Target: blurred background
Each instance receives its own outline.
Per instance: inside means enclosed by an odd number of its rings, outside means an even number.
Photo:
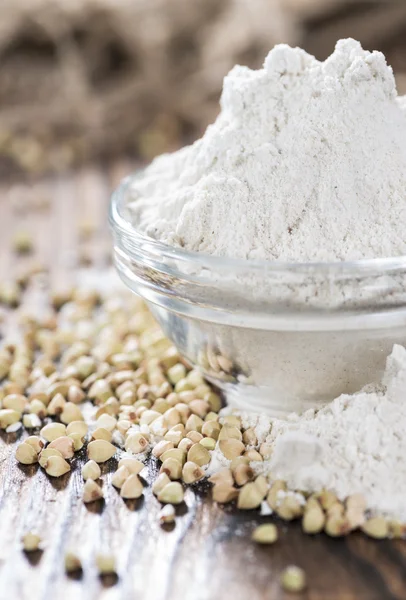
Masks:
[[[107,216],[111,192],[122,178],[162,152],[171,151],[200,137],[218,112],[223,76],[237,63],[259,68],[268,52],[276,43],[284,42],[302,47],[320,59],[330,55],[338,38],[350,36],[360,40],[365,48],[382,50],[394,69],[400,93],[406,93],[406,0],[0,0],[0,326],[4,287],[9,294],[9,280],[25,280],[27,273],[45,272],[51,283],[64,284],[68,278],[75,279],[81,267],[91,266],[99,270],[111,264],[112,247]]]
[[[406,2],[402,0],[358,1],[330,0],[4,0],[0,4],[0,177],[36,177],[46,172],[59,172],[92,161],[110,161],[123,155],[144,161],[199,137],[216,115],[223,77],[236,62],[258,68],[270,48],[279,41],[301,46],[322,60],[331,52],[337,39],[350,36],[359,39],[366,49],[382,49],[395,72],[400,93],[406,93]]]

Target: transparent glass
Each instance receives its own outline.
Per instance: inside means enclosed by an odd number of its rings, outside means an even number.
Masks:
[[[224,390],[230,403],[242,409],[250,409],[277,415],[319,406],[343,393],[353,393],[367,384],[380,382],[387,357],[395,343],[406,344],[406,257],[334,263],[286,263],[275,261],[230,259],[190,252],[161,243],[138,232],[131,221],[131,185],[134,178],[143,176],[141,172],[125,179],[113,195],[110,208],[110,219],[114,240],[114,258],[119,275],[129,288],[144,298],[167,335],[189,362],[200,367],[208,379]]]

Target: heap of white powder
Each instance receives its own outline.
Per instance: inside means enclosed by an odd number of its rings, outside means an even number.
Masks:
[[[132,182],[130,212],[134,225],[145,234],[172,245],[217,256],[292,261],[336,261],[406,255],[406,98],[398,98],[392,71],[381,52],[366,52],[355,40],[341,40],[328,60],[320,62],[300,49],[283,45],[273,48],[260,71],[236,66],[225,79],[219,117],[198,142],[173,154],[160,157]],[[255,426],[258,442],[266,440],[274,446],[272,456],[257,467],[272,478],[285,480],[291,489],[308,491],[333,490],[341,500],[354,493],[363,493],[371,510],[406,521],[406,349],[396,345],[388,361],[382,384],[351,395],[342,395],[320,410],[282,420],[241,414],[244,428]],[[369,381],[379,381],[386,357],[395,341],[403,342],[404,330],[394,326],[391,335],[345,333],[335,324],[331,332],[294,331],[292,335],[277,331],[222,327],[214,330],[221,353],[232,358],[236,368],[247,374],[254,385],[266,385],[274,391],[281,407],[294,404],[302,411],[301,402],[323,402],[343,391],[352,392]],[[391,293],[390,280],[364,287],[375,294]],[[214,450],[209,470],[216,471],[227,462],[219,449]],[[334,301],[347,297],[341,289],[327,285]],[[306,298],[317,297],[320,289],[306,290]],[[258,281],[255,287],[267,289],[264,282]],[[350,287],[350,299],[358,292]]]
[[[244,428],[254,427],[259,442],[268,441],[273,447],[271,458],[261,463],[251,463],[258,471],[277,479],[286,481],[290,489],[317,492],[324,488],[334,491],[341,500],[354,493],[362,493],[366,499],[368,508],[377,513],[406,521],[406,349],[400,346],[395,346],[389,358],[380,390],[362,391],[353,395],[342,395],[317,412],[310,410],[301,416],[291,415],[286,421],[247,413],[241,413]],[[220,450],[215,450],[210,470],[214,472],[225,465]]]
[[[350,39],[339,41],[333,54],[322,63],[302,50],[284,45],[277,46],[269,53],[261,70],[237,66],[225,77],[219,118],[196,143],[173,154],[158,157],[133,184],[131,210],[134,223],[139,230],[152,237],[173,245],[218,256],[305,261],[311,260],[330,261],[404,255],[406,250],[406,100],[397,96],[393,74],[381,53],[364,51],[358,42]]]

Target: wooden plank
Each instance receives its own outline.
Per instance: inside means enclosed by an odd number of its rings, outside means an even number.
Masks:
[[[0,443],[0,599],[43,600],[54,597],[60,600],[117,600],[121,599],[154,600],[286,600],[293,597],[280,591],[279,576],[286,564],[297,564],[305,569],[309,583],[307,591],[294,597],[303,600],[404,600],[406,596],[406,549],[403,541],[371,541],[359,533],[342,540],[331,539],[323,534],[314,537],[304,536],[298,523],[286,524],[277,520],[281,538],[273,547],[256,547],[250,541],[250,533],[256,525],[269,519],[255,511],[245,513],[213,505],[208,494],[208,483],[187,491],[185,504],[178,509],[178,517],[174,528],[162,529],[157,520],[160,505],[146,486],[144,501],[124,503],[110,483],[114,460],[103,466],[102,476],[105,500],[97,506],[86,507],[80,499],[81,479],[80,470],[85,458],[83,451],[73,462],[71,474],[58,481],[52,480],[37,466],[23,467],[16,464],[14,456],[18,436],[2,433]],[[75,258],[84,247],[95,259],[98,266],[103,267],[103,257],[110,244],[105,217],[109,193],[119,177],[132,169],[125,161],[109,169],[87,168],[78,173],[37,182],[38,192],[51,198],[50,211],[29,210],[25,217],[13,211],[7,199],[6,185],[0,191],[1,220],[1,278],[11,275],[16,267],[16,258],[9,252],[13,228],[28,226],[35,237],[36,257],[49,264],[54,285],[62,285],[70,279]],[[99,580],[95,565],[95,554],[101,551],[115,552],[119,578]],[[28,557],[21,552],[20,537],[29,529],[38,529],[44,540],[44,552]],[[82,555],[84,569],[81,579],[68,578],[64,572],[63,559],[65,551],[71,547]],[[83,215],[95,216],[96,232],[86,240],[80,240],[79,221]],[[152,461],[145,479],[153,480],[157,465]]]

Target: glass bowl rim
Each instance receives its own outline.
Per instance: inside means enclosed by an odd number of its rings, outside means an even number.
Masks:
[[[350,261],[312,262],[294,262],[274,260],[254,259],[246,259],[218,256],[187,250],[164,243],[142,233],[129,221],[122,214],[121,210],[126,201],[126,194],[133,180],[142,176],[144,169],[140,170],[123,178],[112,194],[109,206],[109,223],[113,231],[120,234],[133,243],[138,250],[152,250],[163,257],[187,263],[192,263],[211,270],[233,270],[233,272],[252,270],[254,272],[290,272],[305,273],[309,271],[330,277],[335,274],[353,276],[376,274],[382,274],[393,271],[406,271],[406,255],[391,257],[364,259]],[[126,250],[130,251],[127,245]]]

